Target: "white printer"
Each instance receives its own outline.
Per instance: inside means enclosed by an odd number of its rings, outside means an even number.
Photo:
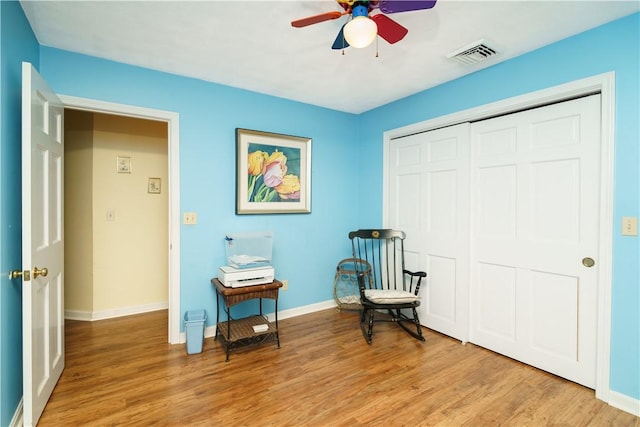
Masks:
[[[244,269],[239,269],[228,266],[221,266],[218,271],[218,279],[224,286],[233,288],[270,283],[274,280],[275,276],[273,266]]]
[[[253,232],[251,233],[243,233],[229,234],[225,236],[226,251],[227,261],[228,265],[220,267],[218,271],[218,280],[225,286],[234,288],[248,286],[270,283],[275,279],[275,272],[271,262],[273,243],[273,232]]]

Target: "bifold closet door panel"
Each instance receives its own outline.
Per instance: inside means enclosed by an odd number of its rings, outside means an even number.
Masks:
[[[407,268],[428,271],[427,280],[421,292],[422,301],[418,311],[422,325],[467,342],[468,332],[469,200],[469,123],[458,125],[399,138],[391,141],[389,155],[388,209],[389,227],[404,230],[408,236],[405,245]]]

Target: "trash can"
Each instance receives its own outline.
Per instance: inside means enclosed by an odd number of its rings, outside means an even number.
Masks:
[[[205,309],[201,310],[191,310],[186,312],[184,316],[186,339],[186,346],[187,354],[192,354],[201,353],[203,348],[204,330],[207,317]]]

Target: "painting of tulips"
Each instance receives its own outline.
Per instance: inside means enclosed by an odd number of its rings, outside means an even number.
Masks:
[[[237,195],[236,214],[310,213],[311,165],[311,139],[307,138],[238,128],[236,132],[237,180]]]

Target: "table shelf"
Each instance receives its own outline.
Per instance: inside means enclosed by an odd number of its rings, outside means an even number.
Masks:
[[[218,327],[220,328],[220,333],[225,340],[230,341],[238,341],[243,339],[259,337],[263,335],[274,334],[277,330],[274,324],[273,324],[264,316],[257,315],[235,320],[231,319],[231,328],[228,328],[228,321],[218,323]],[[267,331],[257,332],[254,331],[253,326],[259,325],[264,324],[268,325]],[[231,329],[231,336],[228,336],[227,330]]]

